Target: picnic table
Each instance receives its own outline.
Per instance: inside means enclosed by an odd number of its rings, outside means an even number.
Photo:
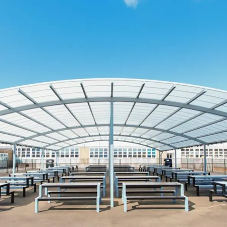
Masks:
[[[73,176],[77,176],[79,175],[90,176],[88,175],[93,176],[105,176],[106,177],[107,176],[107,172],[80,172],[76,171],[78,172],[71,172],[70,175]]]
[[[227,175],[193,175],[189,175],[188,178],[188,182],[186,184],[190,185],[192,180],[192,184],[196,189],[197,196],[199,196],[200,192],[200,189],[213,189],[213,182],[216,181],[225,181],[227,179]]]
[[[122,195],[122,199],[124,206],[124,211],[127,212],[127,200],[141,200],[139,199],[148,200],[160,200],[158,199],[165,200],[169,200],[169,199],[173,200],[174,203],[176,199],[184,200],[185,202],[184,207],[185,205],[185,211],[188,211],[188,199],[184,194],[184,185],[180,183],[176,182],[138,182],[134,182],[132,183],[123,183]],[[144,188],[149,190],[145,192],[155,194],[152,196],[148,195],[127,195],[130,194],[130,189],[134,189],[133,190],[137,189],[138,194],[142,193],[141,192],[141,189],[145,189]],[[164,196],[165,192],[164,188],[170,188],[168,187],[175,188],[175,190],[174,195],[168,196]],[[161,193],[161,195],[154,195],[157,193]],[[156,189],[152,191],[151,189]],[[166,191],[169,193],[169,190]],[[180,187],[180,191],[178,190]],[[158,189],[162,189],[160,190],[156,190]]]
[[[119,190],[120,184],[124,183],[125,182],[130,182],[128,181],[133,182],[131,181],[137,182],[146,181],[144,182],[155,180],[156,182],[159,181],[160,183],[160,177],[156,176],[115,176],[115,181],[114,179],[115,185],[116,197],[119,197]]]
[[[71,181],[76,182],[83,182],[81,181],[87,182],[91,181],[94,182],[101,181],[103,189],[103,197],[105,197],[106,193],[106,177],[104,176],[83,176],[79,175],[77,176],[65,176],[61,177],[60,182],[65,183],[66,181],[67,180],[73,182]]]
[[[36,184],[34,182],[34,177],[28,176],[23,176],[19,175],[21,176],[10,176],[0,177],[0,181],[6,181],[10,184],[10,188],[13,189],[22,189],[23,195],[24,198],[26,195],[26,189],[33,185],[34,189],[34,192],[36,192]]]
[[[7,195],[11,196],[11,203],[14,203],[14,192],[10,192],[10,184],[8,183],[0,183],[0,199],[2,195],[2,188],[6,189],[5,190],[5,195]]]
[[[210,190],[209,197],[209,201],[212,202],[213,200],[213,196],[221,196],[227,198],[227,181],[214,181],[213,184],[213,190]]]
[[[142,176],[146,175],[149,176],[149,172],[114,172],[114,178],[115,176],[124,175],[129,176],[129,175],[133,176],[138,175],[142,175]]]
[[[39,213],[39,209],[38,205],[39,201],[49,201],[47,202],[59,200],[61,201],[68,200],[66,201],[79,200],[96,200],[96,211],[99,212],[99,208],[101,201],[101,184],[99,183],[78,182],[76,183],[45,183],[39,186],[39,195],[35,200],[35,213]],[[76,190],[80,189],[82,191],[76,192],[73,193],[82,193],[87,189],[91,189],[91,188],[96,190],[96,196],[78,196],[68,197],[64,197],[60,195],[61,191],[61,189],[72,189]],[[58,197],[51,197],[51,193],[48,192],[48,188],[56,188],[59,195]],[[68,191],[64,191],[63,193],[68,193]],[[43,189],[45,189],[45,193],[43,193]]]

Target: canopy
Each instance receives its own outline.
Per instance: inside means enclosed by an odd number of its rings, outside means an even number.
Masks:
[[[204,87],[177,83],[147,80],[110,78],[106,79],[92,79],[57,81],[23,86],[0,90],[0,142],[48,149],[57,151],[70,146],[96,141],[109,141],[110,111],[110,103],[113,102],[113,127],[114,141],[123,141],[142,145],[162,151],[198,145],[215,143],[227,141],[227,92],[220,90]]]

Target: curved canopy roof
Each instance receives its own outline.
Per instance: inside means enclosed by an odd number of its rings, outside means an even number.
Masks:
[[[129,142],[155,148],[161,151],[203,144],[217,143],[227,141],[227,92],[210,88],[177,83],[147,80],[125,79],[87,79],[83,80],[75,80],[59,81],[29,85],[0,90],[0,142],[4,143],[17,144],[54,150],[59,150],[63,148],[93,141],[109,140],[110,106],[110,102],[114,101],[114,140]]]

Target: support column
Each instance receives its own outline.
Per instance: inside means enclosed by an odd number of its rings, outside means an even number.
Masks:
[[[57,151],[55,152],[56,160],[55,166],[58,166],[59,164],[59,151]]]
[[[177,168],[177,149],[175,149],[175,168]]]
[[[16,171],[16,144],[14,144],[13,147],[13,172],[12,170],[13,174],[14,175]]]
[[[114,155],[113,138],[113,101],[111,98],[110,105],[110,126],[109,143],[109,165],[110,183],[110,203],[111,207],[114,207]]]
[[[42,157],[41,170],[44,170],[44,149],[41,149]]]
[[[206,146],[204,143],[204,171],[206,174],[207,170],[207,163],[206,150]]]

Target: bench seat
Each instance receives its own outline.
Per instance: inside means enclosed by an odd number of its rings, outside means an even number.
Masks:
[[[137,199],[135,200],[140,199],[180,199],[185,200],[185,196],[127,196],[127,199]]]
[[[127,193],[175,193],[175,190],[151,190],[153,191],[149,190],[141,190],[139,191],[135,190],[133,191],[127,190]]]
[[[5,193],[4,194],[4,195],[9,196],[10,196],[11,200],[11,203],[14,203],[14,191],[10,192],[8,193],[10,194],[6,194],[6,191],[1,191],[1,194]],[[1,195],[0,198],[1,200]]]
[[[38,197],[37,200],[39,201],[43,201],[58,200],[95,200],[98,198],[96,197]]]

